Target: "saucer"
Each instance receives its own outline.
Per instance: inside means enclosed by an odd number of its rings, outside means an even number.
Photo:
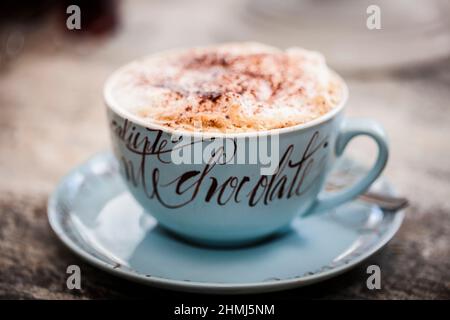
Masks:
[[[213,248],[197,246],[175,238],[159,226],[154,218],[145,212],[129,193],[119,174],[119,166],[110,152],[96,155],[64,177],[49,199],[48,216],[51,227],[64,244],[87,261],[100,268],[115,275],[152,286],[181,291],[208,293],[250,293],[274,291],[303,286],[335,276],[351,268],[381,249],[397,232],[403,220],[404,212],[385,212],[376,206],[357,201],[350,202],[338,208],[325,213],[295,219],[290,230],[284,234],[264,242],[250,246],[235,248]],[[350,159],[341,159],[332,174],[328,186],[339,188],[352,182],[364,169]],[[391,195],[395,192],[387,181],[381,177],[373,186],[373,190]]]

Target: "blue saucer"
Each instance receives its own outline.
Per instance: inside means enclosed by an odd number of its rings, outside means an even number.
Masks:
[[[349,269],[375,253],[393,237],[401,225],[404,215],[402,211],[395,213],[386,213],[376,206],[357,201],[352,202],[326,213],[297,219],[292,224],[292,229],[280,236],[252,246],[228,249],[202,247],[185,242],[174,237],[158,226],[154,218],[144,212],[127,190],[119,175],[117,162],[110,153],[103,153],[95,156],[64,177],[50,198],[48,208],[49,222],[58,237],[73,251],[92,264],[115,275],[145,284],[175,290],[208,293],[242,293],[274,291],[303,286],[335,276]],[[343,159],[336,168],[330,179],[329,187],[338,188],[351,182],[363,169],[348,159]],[[372,186],[377,191],[393,194],[392,188],[383,178]]]

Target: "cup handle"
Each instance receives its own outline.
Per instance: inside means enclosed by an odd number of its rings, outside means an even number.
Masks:
[[[378,152],[377,159],[375,163],[365,176],[351,186],[334,194],[320,193],[308,213],[314,213],[330,209],[346,202],[356,197],[366,191],[382,172],[386,164],[388,157],[388,145],[386,135],[381,125],[374,121],[369,119],[347,119],[342,123],[336,140],[335,149],[335,153],[337,157],[341,156],[351,139],[360,135],[365,135],[374,139],[378,147]]]

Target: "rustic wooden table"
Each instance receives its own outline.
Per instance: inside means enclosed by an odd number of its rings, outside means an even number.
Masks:
[[[122,63],[144,54],[165,48],[234,39],[230,36],[201,26],[205,24],[217,26],[218,19],[226,20],[220,10],[212,10],[209,15],[202,14],[198,3],[191,6],[189,16],[199,23],[193,24],[185,20],[186,8],[175,10],[159,2],[152,2],[152,7],[145,11],[127,4],[123,8],[126,18],[114,35],[101,38],[67,37],[55,30],[53,21],[34,28],[3,29],[1,34],[5,43],[0,56],[0,118],[0,298],[80,299],[150,297],[154,295],[183,298],[184,294],[150,288],[113,277],[85,263],[63,246],[50,229],[46,213],[46,201],[61,176],[95,152],[109,147],[105,115],[101,93],[103,82],[109,73]],[[401,230],[385,249],[354,269],[334,279],[309,287],[271,294],[276,298],[379,299],[450,298],[450,142],[450,58],[441,57],[428,63],[380,71],[344,72],[350,88],[351,96],[347,112],[349,116],[373,117],[384,125],[390,137],[391,157],[385,173],[401,194],[408,197],[411,203]],[[366,267],[371,264],[380,265],[382,272],[382,290],[369,291],[366,287]],[[82,289],[70,291],[66,286],[66,267],[71,264],[80,265],[82,272]],[[362,161],[370,161],[374,146],[358,141],[352,144],[352,155]]]

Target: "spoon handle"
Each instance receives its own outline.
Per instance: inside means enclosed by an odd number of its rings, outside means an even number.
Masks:
[[[363,194],[358,197],[360,200],[378,205],[381,208],[386,210],[395,211],[402,209],[408,206],[410,204],[406,198],[389,196],[369,191]]]

